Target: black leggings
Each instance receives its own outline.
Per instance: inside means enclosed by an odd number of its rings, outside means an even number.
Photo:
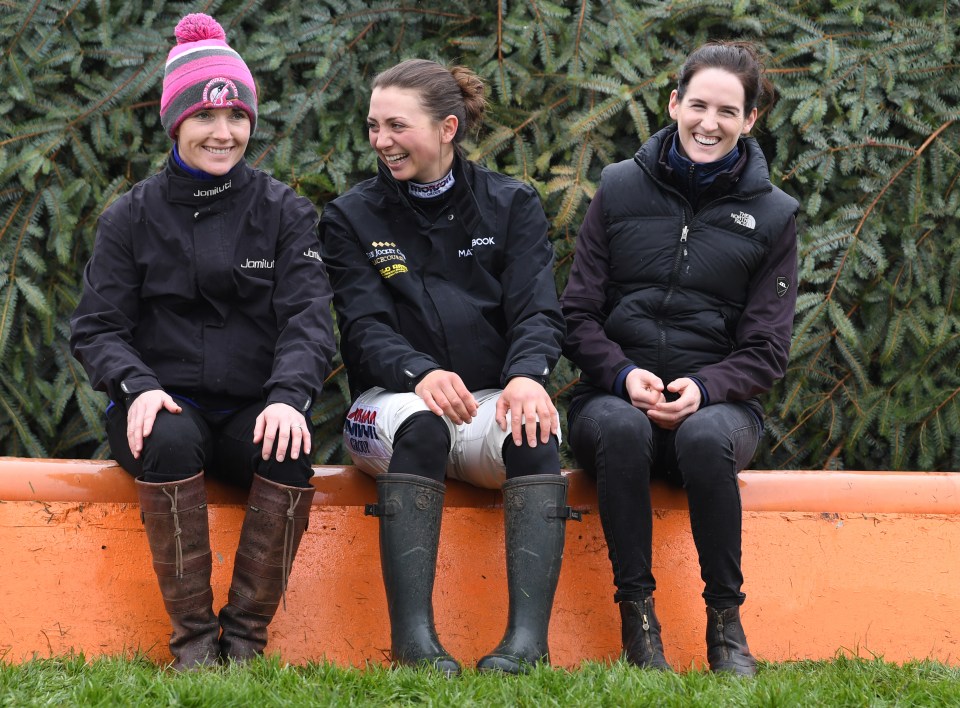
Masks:
[[[596,477],[599,509],[617,590],[614,601],[638,600],[651,594],[656,587],[652,569],[652,513],[650,491],[650,476],[661,476],[685,489],[688,499],[692,532],[698,553],[706,603],[717,609],[743,604],[741,560],[741,506],[737,475],[751,460],[761,433],[760,421],[744,404],[722,403],[704,407],[687,418],[674,432],[653,425],[646,414],[614,395],[595,394],[573,403],[569,420],[571,448],[586,471]]]
[[[403,421],[394,438],[394,449],[387,472],[419,475],[442,483],[445,479],[447,459],[451,441],[447,426],[440,417],[428,410],[413,414]],[[503,443],[503,454],[507,479],[536,474],[561,474],[557,437],[552,435],[546,444],[538,442],[537,447],[529,447],[524,433],[522,444],[517,446],[510,437]],[[537,437],[539,441],[539,424],[537,424]]]
[[[173,396],[182,407],[182,413],[174,414],[162,409],[158,414],[151,434],[145,438],[140,458],[134,459],[126,438],[127,414],[124,406],[114,404],[107,413],[107,431],[112,457],[129,473],[151,483],[171,482],[188,478],[202,471],[237,486],[250,487],[254,473],[276,483],[303,488],[309,487],[313,472],[309,456],[301,453],[298,459],[292,459],[288,451],[283,462],[276,461],[276,449],[268,461],[261,458],[262,446],[252,443],[256,418],[265,408],[265,402],[259,402],[228,412],[211,412],[202,410],[181,397]],[[312,434],[311,421],[307,418],[308,434]]]

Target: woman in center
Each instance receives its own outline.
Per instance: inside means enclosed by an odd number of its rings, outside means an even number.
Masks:
[[[483,83],[472,70],[416,59],[400,63],[374,78],[367,121],[370,144],[378,158],[378,173],[325,206],[320,228],[323,256],[334,287],[343,358],[355,400],[345,420],[344,439],[356,466],[376,477],[378,500],[367,512],[379,517],[381,560],[391,625],[392,659],[404,665],[430,664],[451,675],[461,668],[440,643],[434,625],[432,598],[446,476],[486,488],[503,488],[509,604],[507,632],[498,646],[478,662],[478,669],[519,673],[548,658],[547,631],[564,545],[567,482],[560,472],[557,411],[544,386],[560,355],[564,327],[552,273],[553,251],[547,236],[548,224],[536,192],[529,186],[466,160],[459,141],[481,119],[485,106]]]

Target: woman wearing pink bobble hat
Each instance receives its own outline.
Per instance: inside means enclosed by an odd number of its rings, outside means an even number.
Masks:
[[[71,347],[97,389],[109,395],[106,425],[112,455],[135,478],[143,519],[164,603],[173,627],[170,647],[177,670],[261,655],[267,642],[267,628],[284,596],[292,563],[308,521],[313,494],[309,411],[319,395],[335,348],[329,307],[331,292],[317,242],[317,213],[311,202],[244,161],[244,153],[257,121],[257,90],[247,65],[227,43],[222,26],[205,14],[188,14],[175,30],[178,42],[167,58],[161,102],[161,123],[175,144],[164,170],[132,187],[100,215],[94,252],[85,269],[83,294],[71,322]],[[206,473],[251,488],[228,598],[218,617],[213,611],[210,546],[204,480]]]

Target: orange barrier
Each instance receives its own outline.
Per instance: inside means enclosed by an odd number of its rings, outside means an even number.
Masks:
[[[767,661],[832,658],[840,651],[898,661],[925,657],[956,665],[960,662],[960,563],[960,475],[932,473],[746,471],[741,474],[746,602],[742,615],[753,653]],[[91,656],[142,651],[159,662],[169,661],[169,626],[149,560],[132,479],[110,461],[0,459],[0,550],[4,557],[0,597],[0,654],[7,662],[79,651]],[[363,515],[363,504],[376,500],[373,480],[351,467],[317,467],[313,481],[318,491],[287,595],[287,611],[281,609],[271,627],[268,649],[295,663],[325,659],[349,665],[385,662],[389,649],[389,628],[379,562],[377,521]],[[435,593],[438,633],[449,651],[469,665],[498,643],[507,619],[501,494],[453,482],[448,485]],[[619,620],[592,479],[570,471],[570,504],[589,512],[582,523],[568,523],[566,552],[551,625],[550,643],[554,665],[571,667],[586,659],[611,660],[619,654]],[[703,663],[704,616],[698,567],[683,492],[660,485],[654,488],[654,571],[658,580],[657,602],[668,659],[679,669]],[[225,602],[246,493],[210,481],[209,490],[216,603]]]

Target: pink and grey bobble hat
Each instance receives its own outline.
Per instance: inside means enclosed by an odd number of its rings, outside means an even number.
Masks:
[[[257,121],[257,98],[255,85],[250,71],[238,53],[227,45],[225,32],[217,21],[202,12],[182,17],[175,30],[178,44],[169,52],[166,64],[160,108],[161,122],[167,134],[173,139],[181,122],[193,113],[201,109],[237,107],[245,111],[250,118],[252,135]]]

